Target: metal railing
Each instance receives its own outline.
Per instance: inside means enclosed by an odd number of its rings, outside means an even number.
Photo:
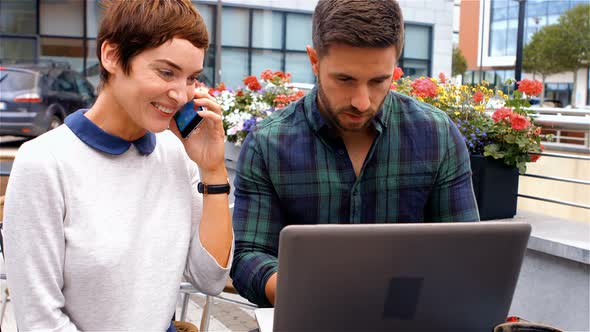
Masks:
[[[586,209],[590,210],[590,205],[582,204],[580,203],[542,197],[522,194],[518,193],[517,197],[520,197],[552,203],[579,208]],[[554,176],[550,176],[535,174],[521,174],[521,176],[528,177],[537,178],[547,180],[570,183],[574,184],[583,185],[590,185],[590,181],[584,180],[560,177]],[[554,153],[537,153],[529,152],[532,154],[548,157],[571,159],[586,161],[590,161],[590,157],[584,156],[573,155]],[[590,164],[588,168],[590,170]]]
[[[558,108],[530,107],[530,114],[535,124],[542,127],[545,133],[551,132],[553,136],[553,141],[544,143],[549,148],[565,151],[586,152],[590,152],[590,109],[570,109]]]

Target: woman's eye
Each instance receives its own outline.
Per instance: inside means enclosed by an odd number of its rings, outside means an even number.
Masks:
[[[161,76],[165,78],[170,78],[174,76],[173,72],[168,70],[160,70],[158,71]]]
[[[189,84],[193,84],[198,81],[198,76],[192,76],[194,77],[189,77],[187,81],[188,81]]]

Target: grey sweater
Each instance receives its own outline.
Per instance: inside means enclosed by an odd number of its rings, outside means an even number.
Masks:
[[[187,156],[180,141],[169,131],[158,134],[156,149],[149,155],[140,155],[134,146],[121,155],[115,156],[94,150],[78,139],[66,125],[22,145],[15,160],[6,193],[4,229],[7,276],[20,331],[164,331],[169,325],[175,306],[179,284],[183,275],[205,294],[218,294],[227,280],[233,253],[227,268],[220,267],[212,256],[203,248],[197,232],[201,216],[202,196],[197,192],[198,168]]]

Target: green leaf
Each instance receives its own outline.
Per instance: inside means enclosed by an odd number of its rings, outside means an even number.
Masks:
[[[520,136],[516,138],[516,142],[520,148],[524,148],[528,143],[528,138],[521,136]]]

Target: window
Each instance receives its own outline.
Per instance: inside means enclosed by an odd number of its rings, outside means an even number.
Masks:
[[[84,20],[83,1],[75,0],[62,0],[58,1],[42,0],[40,2],[40,33],[43,35],[68,36],[75,37],[83,37],[83,32]]]
[[[292,74],[291,78],[292,82],[309,83],[314,83],[315,79],[307,53],[296,53],[286,53],[285,66],[286,66],[285,71]]]
[[[100,68],[98,59],[96,53],[96,39],[91,39],[86,41],[86,66],[85,71],[86,79],[92,84],[95,89],[98,87],[100,80]]]
[[[26,37],[4,36],[0,35],[0,59],[7,60],[33,61],[37,55],[37,47],[38,45],[37,38],[33,37]]]
[[[201,82],[206,84],[211,87],[215,85],[214,82],[215,76],[214,72],[215,72],[215,47],[211,47],[206,51],[203,67],[203,72],[199,75],[198,80]]]
[[[224,48],[221,57],[221,81],[230,87],[235,88],[244,84],[242,82],[244,77],[249,75],[248,64],[248,51],[246,50]]]
[[[34,74],[26,72],[17,71],[9,70],[2,70],[0,73],[0,91],[10,91],[31,90],[34,88],[35,78]]]
[[[292,81],[300,83],[313,83],[315,79],[307,59],[306,46],[312,44],[311,37],[311,14],[284,12],[286,11],[264,10],[249,8],[239,8],[230,6],[223,8],[221,68],[221,81],[231,88],[235,88],[243,85],[242,81],[245,76],[252,75],[259,76],[262,71],[268,69],[275,71],[286,71],[292,74]]]
[[[514,0],[491,0],[491,5],[488,55],[493,57],[500,56],[516,56],[519,2]],[[545,26],[558,23],[558,19],[561,14],[576,5],[581,3],[588,4],[589,0],[527,0],[525,4],[524,35],[524,44],[528,43],[535,33]]]
[[[252,56],[251,71],[252,75],[258,76],[263,70],[270,69],[274,71],[278,70],[282,68],[283,53],[279,51],[261,50],[252,50]]]
[[[549,101],[550,100],[554,100],[558,101],[563,106],[570,105],[573,88],[573,83],[547,83],[544,90],[545,92],[545,100]]]
[[[87,17],[87,37],[91,38],[95,38],[97,37],[100,20],[102,19],[104,13],[104,9],[102,5],[97,1],[93,2],[88,0],[87,5],[86,13]]]
[[[68,92],[74,93],[77,91],[75,83],[75,81],[72,74],[71,73],[67,71],[63,71],[57,78],[54,82],[52,88],[53,91]]]
[[[298,50],[305,51],[307,45],[312,45],[312,20],[311,15],[288,13],[286,22],[287,26],[286,41],[286,49],[291,50]]]
[[[222,14],[222,41],[224,46],[230,46],[249,47],[249,29],[248,29],[250,22],[249,10],[240,8],[224,7]]]
[[[20,0],[18,1],[0,1],[0,32],[26,34],[35,34],[37,30],[36,18],[37,2],[36,0]]]
[[[283,14],[281,13],[268,10],[263,11],[259,10],[253,10],[252,37],[252,47],[265,48],[282,49],[283,39]]]
[[[94,94],[94,88],[80,75],[75,73],[74,77],[77,89],[77,90],[84,99],[88,99],[93,98]]]
[[[429,59],[431,51],[430,50],[430,46],[431,34],[430,36],[431,27],[427,26],[417,26],[409,25],[405,27],[405,46],[403,51],[405,58],[424,59]]]
[[[65,62],[69,64],[71,68],[79,72],[83,72],[84,52],[83,43],[83,39],[59,38],[41,38],[41,53],[40,57],[43,59],[49,59],[60,62]]]
[[[200,3],[196,3],[195,4],[193,0],[193,6],[194,4],[202,17],[205,24],[208,30],[209,36],[209,40],[210,44],[215,43],[215,21],[216,11],[214,6]]]
[[[404,46],[402,56],[399,61],[399,65],[404,71],[405,75],[414,77],[425,76],[430,76],[431,66],[431,56],[432,27],[429,26],[406,24],[405,29]]]

